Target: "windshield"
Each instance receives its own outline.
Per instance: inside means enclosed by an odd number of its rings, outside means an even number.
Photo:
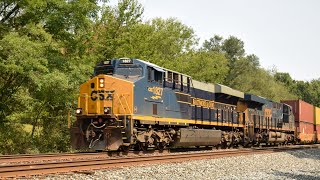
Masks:
[[[99,66],[95,67],[94,71],[94,75],[104,74],[107,75],[112,75],[113,73],[113,67],[111,66]]]
[[[142,76],[142,67],[118,67],[116,70],[115,74],[119,75],[128,76],[140,76],[138,77]]]

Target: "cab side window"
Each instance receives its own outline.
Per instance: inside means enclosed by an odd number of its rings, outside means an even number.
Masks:
[[[172,72],[168,71],[168,76],[167,80],[168,82],[172,82],[173,77],[171,76],[173,76]]]
[[[147,68],[148,72],[148,81],[150,82],[154,82],[154,81],[159,83],[162,84],[163,80],[163,76],[162,72],[160,72],[151,67],[149,67]]]
[[[162,72],[156,71],[155,69],[154,74],[155,81],[159,82],[161,85],[163,81],[163,76]]]
[[[149,67],[147,68],[148,72],[148,81],[154,81],[154,72],[153,68]]]

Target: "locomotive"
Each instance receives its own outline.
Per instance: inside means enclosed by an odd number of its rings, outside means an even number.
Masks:
[[[295,142],[299,139],[296,134],[293,114],[291,105],[271,101],[259,96],[241,92],[223,85],[206,83],[195,80],[190,76],[161,67],[149,62],[138,59],[121,58],[103,61],[97,64],[94,69],[94,77],[81,85],[76,112],[76,120],[71,128],[71,144],[74,149],[83,150],[105,150],[109,151],[120,150],[127,151],[132,148],[139,150],[146,150],[150,148],[162,149],[171,147],[208,146],[225,147],[249,146],[263,144],[283,144]]]

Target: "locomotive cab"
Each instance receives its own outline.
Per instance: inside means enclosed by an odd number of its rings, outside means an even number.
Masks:
[[[116,150],[125,143],[130,143],[130,136],[124,136],[131,133],[130,124],[133,112],[133,99],[134,81],[138,80],[142,75],[142,68],[133,64],[133,60],[125,58],[117,60],[117,59],[100,62],[94,69],[94,77],[84,83],[80,87],[80,93],[78,99],[78,107],[76,111],[77,116],[77,120],[71,130],[71,138],[73,148],[78,149],[109,150]]]

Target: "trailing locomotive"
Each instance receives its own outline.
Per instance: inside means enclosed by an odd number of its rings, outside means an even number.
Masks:
[[[297,140],[292,109],[290,105],[270,101],[258,96],[241,92],[220,84],[209,84],[193,80],[190,76],[173,71],[139,59],[120,58],[100,62],[94,69],[94,77],[80,86],[80,94],[78,99],[77,118],[71,129],[71,142],[74,149],[84,150],[88,149],[97,150],[127,150],[131,148],[145,150],[150,147],[161,149],[168,147],[197,146],[215,146],[228,147],[257,145],[261,143],[289,143]]]

